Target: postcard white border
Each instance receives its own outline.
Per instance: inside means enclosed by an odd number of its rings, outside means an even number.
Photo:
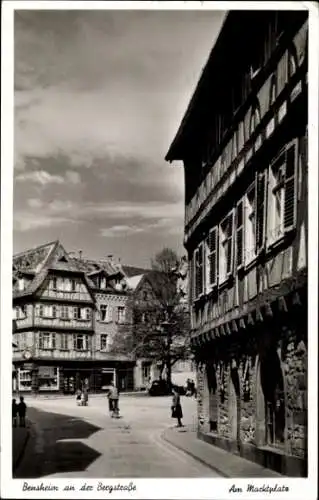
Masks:
[[[317,347],[318,347],[318,23],[319,21],[317,2],[97,2],[97,1],[7,1],[2,3],[2,103],[1,103],[2,136],[1,136],[1,495],[3,498],[105,498],[109,494],[95,490],[98,482],[115,485],[119,483],[123,485],[132,482],[136,485],[136,492],[112,492],[112,498],[129,498],[149,499],[151,498],[177,499],[265,498],[266,493],[246,493],[247,484],[253,484],[257,487],[264,485],[288,485],[290,491],[281,493],[272,493],[270,498],[299,499],[300,498],[317,499]],[[308,328],[309,373],[308,373],[308,464],[309,475],[307,479],[102,479],[86,480],[86,483],[96,486],[93,492],[64,493],[61,490],[67,484],[72,482],[78,489],[85,480],[77,479],[71,481],[50,479],[29,480],[29,484],[40,485],[56,484],[60,487],[59,493],[49,492],[23,491],[23,480],[12,480],[11,455],[12,455],[11,437],[11,366],[12,366],[12,227],[13,227],[13,10],[26,9],[44,10],[45,9],[53,10],[71,9],[95,10],[96,9],[166,9],[166,10],[183,10],[203,9],[202,10],[309,10],[309,267],[312,271],[308,274],[308,287],[309,287],[309,327]],[[232,484],[243,488],[243,493],[233,494],[228,492]]]

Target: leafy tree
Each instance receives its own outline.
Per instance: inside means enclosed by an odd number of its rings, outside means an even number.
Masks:
[[[178,258],[174,251],[169,249],[165,249],[154,257],[154,267],[160,268],[145,274],[140,284],[135,291],[130,294],[127,304],[127,309],[129,313],[128,321],[125,325],[121,325],[113,341],[111,349],[118,354],[128,355],[134,359],[145,358],[159,363],[160,376],[163,377],[165,369],[167,382],[171,385],[171,374],[172,368],[177,361],[189,359],[190,351],[190,324],[188,311],[180,303],[180,297],[177,291],[177,278],[175,273],[170,271],[177,265]]]

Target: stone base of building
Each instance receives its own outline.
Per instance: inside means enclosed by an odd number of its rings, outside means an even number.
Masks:
[[[208,443],[218,447],[256,463],[266,468],[271,469],[279,473],[289,477],[307,477],[307,461],[300,458],[289,455],[286,455],[278,450],[266,446],[262,447],[257,447],[251,444],[246,443],[239,446],[237,442],[209,433],[209,434],[199,431],[198,431],[196,436],[200,439]]]

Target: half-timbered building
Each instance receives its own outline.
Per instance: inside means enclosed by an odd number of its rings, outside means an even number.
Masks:
[[[198,437],[286,474],[306,475],[307,451],[307,93],[307,47],[308,23],[306,11],[233,11],[227,15],[179,129],[166,157],[168,161],[183,160],[185,173],[185,244],[191,269],[190,302],[193,347],[197,362],[198,388]]]
[[[133,374],[135,361],[109,353],[109,347],[117,330],[126,320],[126,304],[127,296],[125,282],[125,273],[117,266],[108,261],[91,261],[75,257],[67,253],[61,244],[57,241],[17,254],[13,260],[13,301],[14,323],[13,337],[15,345],[13,349],[14,377],[13,388],[19,391],[72,393],[86,385],[93,392],[103,390],[112,380],[116,382],[121,390],[130,390],[134,388]]]

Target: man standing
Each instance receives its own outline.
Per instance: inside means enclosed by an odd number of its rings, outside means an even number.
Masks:
[[[119,393],[117,388],[114,383],[115,382],[111,382],[110,387],[108,392],[109,406],[109,410],[112,418],[114,417],[118,417],[119,415]]]

